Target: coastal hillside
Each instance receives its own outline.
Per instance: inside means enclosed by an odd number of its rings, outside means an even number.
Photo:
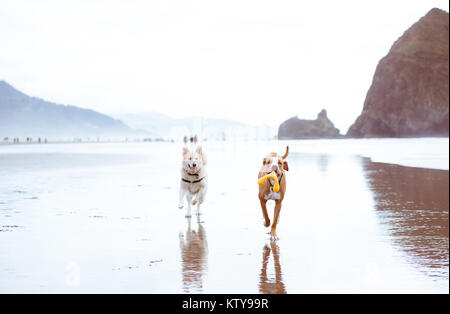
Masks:
[[[31,97],[19,91],[4,81],[0,81],[0,137],[68,137],[97,136],[124,136],[136,134],[136,131],[127,126],[123,123],[108,116],[92,110],[52,103],[35,97]]]
[[[448,136],[449,132],[449,14],[439,9],[434,8],[412,26],[395,42],[386,56],[380,60],[375,72],[371,86],[366,96],[362,113],[350,128],[347,134],[348,137],[399,137]]]
[[[279,126],[278,135],[278,139],[297,139],[320,138],[338,138],[342,137],[339,130],[334,125],[328,117],[325,109],[323,109],[318,115],[316,120],[310,120],[298,119],[297,117],[293,117],[285,121]]]

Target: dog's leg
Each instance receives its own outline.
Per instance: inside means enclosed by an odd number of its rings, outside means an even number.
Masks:
[[[265,227],[269,227],[270,225],[270,220],[267,212],[267,208],[266,205],[267,201],[265,200],[260,199],[260,202],[263,214],[265,221],[264,225]]]
[[[277,238],[276,229],[278,221],[281,208],[281,201],[277,200],[275,203],[274,213],[274,217],[271,229],[271,232],[270,232],[272,240],[276,240]]]
[[[186,198],[187,196],[187,201],[188,205],[186,217],[191,217],[191,210],[192,198],[193,198],[191,193],[187,193]]]
[[[198,204],[197,209],[197,213],[199,216],[200,212],[200,209],[201,205],[204,201],[205,198],[206,188],[203,187],[199,192],[197,196]]]
[[[198,217],[200,215],[200,211],[201,203],[199,200],[197,207],[197,210],[196,211]]]
[[[195,196],[196,197],[193,197],[192,205],[194,206],[197,205],[197,215],[199,215],[200,207],[199,198],[199,194],[202,192],[198,192]]]
[[[183,208],[183,202],[185,193],[185,189],[183,188],[183,184],[181,184],[180,187],[179,196],[179,200],[178,207],[179,209]]]

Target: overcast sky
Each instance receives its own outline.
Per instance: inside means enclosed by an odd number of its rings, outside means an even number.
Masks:
[[[92,109],[105,113],[134,113],[156,111],[177,117],[197,115],[235,119],[255,124],[267,123],[276,125],[294,115],[304,118],[314,118],[322,108],[327,109],[331,119],[344,134],[361,111],[377,63],[388,51],[393,42],[409,27],[433,7],[438,7],[448,12],[448,1],[433,0],[413,1],[388,0],[368,1],[265,1],[261,0],[193,1],[189,0],[169,1],[124,1],[0,0],[0,77],[25,93],[62,104],[69,104]]]

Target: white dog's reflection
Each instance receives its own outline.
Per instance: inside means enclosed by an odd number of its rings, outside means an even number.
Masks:
[[[203,288],[203,276],[207,268],[207,254],[208,248],[206,232],[197,214],[197,229],[191,229],[191,217],[186,218],[187,222],[187,228],[185,234],[180,233],[179,237],[182,265],[182,272],[183,290],[186,292],[201,292]]]

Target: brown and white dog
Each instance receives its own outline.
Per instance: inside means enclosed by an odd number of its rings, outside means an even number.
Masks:
[[[289,170],[288,164],[285,160],[289,152],[289,148],[287,145],[285,154],[281,156],[276,153],[271,153],[264,157],[262,166],[257,177],[260,178],[274,171],[275,171],[279,182],[280,188],[278,192],[273,192],[274,179],[267,179],[263,184],[259,186],[259,193],[258,195],[265,221],[265,227],[270,227],[270,220],[267,211],[266,204],[268,200],[274,200],[275,202],[274,215],[270,233],[272,239],[277,239],[276,228],[278,221],[282,203],[286,190],[286,178],[285,171]]]
[[[181,178],[179,198],[179,202],[178,207],[181,209],[184,205],[184,198],[186,195],[187,202],[188,204],[186,217],[191,217],[191,205],[197,205],[197,213],[200,213],[200,206],[203,202],[206,194],[207,188],[206,158],[201,146],[196,146],[196,136],[193,141],[191,137],[191,143],[190,147],[186,146],[187,142],[185,137],[185,145],[183,149],[183,157],[181,173]]]

